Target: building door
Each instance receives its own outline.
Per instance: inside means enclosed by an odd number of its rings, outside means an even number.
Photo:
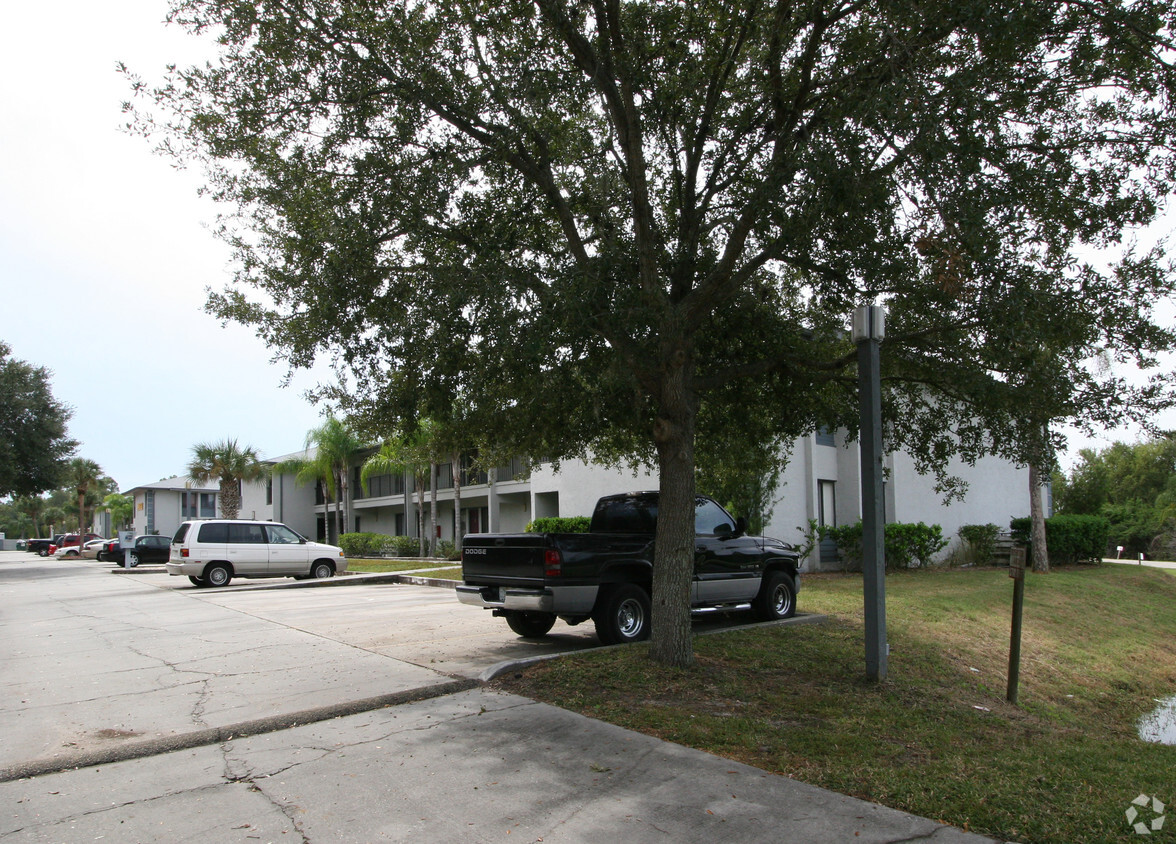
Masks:
[[[827,480],[818,480],[818,524],[823,527],[833,527],[837,526],[836,513],[836,504],[835,481]],[[839,556],[836,542],[831,538],[826,538],[821,541],[819,548],[819,560],[822,564],[839,562]]]

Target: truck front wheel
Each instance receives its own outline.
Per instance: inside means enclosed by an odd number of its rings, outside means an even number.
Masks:
[[[608,645],[629,643],[647,639],[650,633],[650,613],[651,605],[649,595],[643,587],[633,584],[618,584],[604,595],[598,610],[593,616],[596,632],[602,643]]]
[[[753,602],[753,609],[760,620],[771,621],[793,617],[796,610],[796,593],[793,579],[783,571],[772,570],[763,579],[760,592]]]
[[[545,636],[552,628],[556,620],[555,615],[550,613],[519,611],[507,611],[505,617],[508,625],[513,632],[524,638],[537,638]]]

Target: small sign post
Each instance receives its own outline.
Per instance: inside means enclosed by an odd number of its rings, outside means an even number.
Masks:
[[[1017,705],[1018,694],[1020,659],[1020,650],[1022,634],[1022,620],[1024,597],[1024,581],[1026,565],[1026,551],[1024,547],[1014,547],[1010,553],[1009,577],[1014,579],[1014,589],[1007,691],[1007,701]]]

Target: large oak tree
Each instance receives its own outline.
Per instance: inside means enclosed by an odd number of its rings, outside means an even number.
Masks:
[[[958,2],[554,0],[344,2],[337,0],[177,0],[171,20],[219,39],[219,59],[207,66],[175,70],[157,87],[134,80],[142,99],[133,127],[160,138],[171,155],[206,166],[211,191],[228,206],[221,233],[238,248],[236,284],[210,297],[210,311],[251,325],[296,368],[331,354],[345,379],[332,396],[352,410],[375,404],[388,414],[444,414],[459,395],[473,422],[499,443],[533,456],[638,454],[657,462],[662,491],[653,588],[653,656],[679,665],[692,662],[689,620],[695,453],[723,453],[732,440],[785,441],[820,424],[856,427],[854,357],[844,330],[853,307],[879,301],[890,311],[884,361],[889,447],[909,449],[925,468],[994,451],[1021,460],[1048,458],[1044,420],[1067,418],[1091,424],[1123,412],[1144,415],[1170,400],[1163,376],[1137,389],[1086,363],[1096,352],[1147,366],[1174,341],[1151,308],[1172,291],[1173,276],[1159,253],[1122,252],[1114,269],[1078,263],[1075,249],[1115,247],[1125,230],[1151,221],[1174,178],[1172,5],[1148,0],[962,0]]]
[[[73,411],[52,395],[49,370],[10,357],[10,346],[0,341],[0,496],[35,496],[56,486],[63,477],[66,458],[76,450],[77,443],[68,436],[67,424]]]

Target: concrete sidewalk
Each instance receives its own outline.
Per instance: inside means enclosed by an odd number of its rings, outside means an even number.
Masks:
[[[446,674],[156,586],[139,577],[115,577],[75,564],[5,566],[0,558],[0,806],[0,842],[109,840],[147,842],[357,841],[592,842],[618,838],[638,842],[981,842],[989,839],[620,728]],[[397,596],[417,587],[385,586],[376,610],[395,622]]]
[[[220,842],[272,841],[581,842],[800,842],[983,842],[989,839],[612,726],[530,700],[481,688],[342,718],[158,756],[0,784],[0,801],[8,808],[0,822],[0,841],[76,841],[109,838],[122,841],[167,842],[195,838]]]

